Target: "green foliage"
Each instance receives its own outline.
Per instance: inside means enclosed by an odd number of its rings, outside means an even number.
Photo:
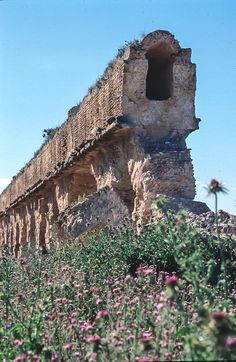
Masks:
[[[116,54],[116,59],[122,57],[124,55],[125,51],[128,47],[132,47],[133,49],[138,50],[141,48],[141,44],[140,40],[135,39],[131,41],[125,41],[124,45],[118,49],[117,56]]]
[[[141,48],[141,44],[140,40],[135,39],[132,41],[125,41],[124,45],[118,49],[116,56],[109,62],[103,73],[96,81],[93,85],[89,87],[88,92],[89,93],[91,93],[93,89],[98,88],[96,89],[100,89],[103,85],[108,79],[109,77],[109,73],[114,67],[114,65],[117,59],[121,58],[124,54],[127,47],[131,47],[136,50],[140,49]]]
[[[48,142],[53,139],[57,131],[58,131],[59,127],[55,127],[55,128],[44,129],[43,134],[43,138],[45,138],[45,141]]]
[[[43,131],[43,135],[44,141],[41,145],[38,150],[35,151],[33,156],[20,170],[17,175],[19,175],[24,172],[24,171],[30,164],[33,159],[35,159],[42,150],[45,145],[51,140],[53,139],[60,127],[56,127],[54,128],[44,129]]]
[[[48,254],[42,256],[40,252],[30,253],[28,257],[17,260],[7,254],[0,259],[0,344],[0,361],[45,361],[49,360],[66,361],[117,361],[198,360],[235,360],[236,330],[234,313],[236,268],[235,263],[235,244],[231,239],[220,242],[211,236],[207,236],[187,222],[183,213],[175,216],[167,212],[163,220],[147,229],[139,236],[132,230],[115,231],[110,228],[105,229],[97,235],[92,235],[83,245],[73,242],[62,245],[59,251],[53,243]],[[227,284],[229,289],[226,298],[224,292],[224,275],[219,248],[223,246],[227,261]]]

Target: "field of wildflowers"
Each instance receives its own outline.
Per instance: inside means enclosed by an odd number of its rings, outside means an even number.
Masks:
[[[46,254],[35,251],[18,260],[9,255],[6,249],[0,261],[0,361],[129,361],[140,362],[163,361],[236,360],[236,329],[235,308],[236,292],[235,285],[236,269],[235,244],[231,239],[219,240],[205,234],[185,221],[185,216],[181,213],[175,216],[168,212],[164,219],[157,225],[150,226],[138,237],[132,229],[116,231],[110,229],[104,230],[97,235],[92,235],[82,244],[69,242],[58,249],[52,243],[50,251]]]

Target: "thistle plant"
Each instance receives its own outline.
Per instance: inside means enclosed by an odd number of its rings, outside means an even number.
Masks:
[[[215,199],[215,220],[217,236],[218,239],[221,243],[219,227],[218,210],[218,194],[221,193],[227,194],[227,190],[225,186],[221,183],[215,179],[212,179],[207,187],[208,195],[213,195]],[[220,245],[220,251],[222,264],[222,268],[224,273],[224,281],[225,297],[227,297],[228,293],[227,273],[226,268],[226,262],[224,253],[224,249],[223,245]]]
[[[235,296],[236,256],[230,240],[225,239],[220,242],[185,220],[182,214],[172,214],[167,211],[158,223],[150,225],[139,235],[132,228],[120,230],[105,229],[88,237],[84,243],[62,240],[60,248],[52,244],[47,255],[34,250],[18,260],[6,252],[0,259],[0,362],[35,362],[60,361],[83,362],[120,361],[143,362],[174,361],[236,361],[236,337]],[[233,287],[226,300],[222,287],[222,273],[219,267],[219,249],[223,246],[227,257],[228,285]]]
[[[215,179],[212,179],[206,189],[207,189],[208,195],[213,195],[215,199],[215,220],[217,233],[218,239],[219,237],[219,231],[218,214],[218,195],[219,193],[223,193],[226,194],[227,192],[227,190],[225,186],[221,183]]]

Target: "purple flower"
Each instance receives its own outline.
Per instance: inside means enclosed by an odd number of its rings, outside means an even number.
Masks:
[[[228,315],[224,312],[221,311],[217,312],[213,312],[210,317],[212,319],[216,321],[220,321],[226,318],[227,316]]]
[[[154,274],[154,271],[152,267],[146,267],[142,265],[140,265],[136,270],[136,274],[138,274],[142,275],[142,274],[146,275],[150,275]]]
[[[172,358],[172,353],[170,352],[165,352],[164,355],[166,359],[167,360],[171,360]]]
[[[89,343],[99,344],[101,341],[101,337],[97,335],[87,335],[85,338],[86,342]]]
[[[23,340],[21,340],[17,339],[13,341],[13,344],[18,347],[21,347],[23,344],[24,343]]]
[[[177,277],[173,275],[171,276],[166,278],[166,284],[169,286],[175,286],[177,283]]]
[[[142,357],[138,357],[136,360],[136,362],[150,362],[150,358],[148,357],[144,357],[146,356]]]
[[[147,267],[149,268],[145,268],[144,273],[146,275],[150,275],[154,274],[154,271],[152,267]]]
[[[74,343],[69,343],[65,344],[63,348],[65,349],[63,350],[71,350],[73,347]]]
[[[21,292],[17,292],[19,293],[16,293],[16,296],[21,299],[25,297],[25,294]]]
[[[109,316],[109,312],[106,310],[101,310],[97,313],[96,318],[97,319],[104,318],[108,318]]]
[[[80,330],[84,331],[82,330],[88,330],[93,329],[93,325],[89,323],[85,322],[84,324],[80,326]]]
[[[24,353],[14,359],[14,362],[18,362],[27,360],[27,354]]]
[[[226,339],[226,343],[225,343],[227,347],[231,348],[236,346],[236,337],[229,337]]]
[[[227,193],[227,189],[223,186],[224,185],[215,179],[213,179],[211,180],[209,185],[207,185],[207,190],[209,194],[216,194],[220,192],[225,193]]]
[[[141,343],[145,344],[149,344],[152,340],[153,341],[154,338],[151,332],[143,332],[140,334],[141,342]]]

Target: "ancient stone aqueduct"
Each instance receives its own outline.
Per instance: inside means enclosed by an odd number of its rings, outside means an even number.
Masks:
[[[195,116],[196,67],[191,61],[191,49],[182,49],[172,34],[166,31],[154,31],[127,48],[106,71],[102,79],[86,96],[80,106],[73,107],[68,113],[68,118],[51,141],[46,144],[38,155],[30,161],[3,192],[0,197],[0,244],[9,246],[16,255],[27,246],[46,246],[52,236],[53,228],[61,235],[66,234],[73,238],[92,227],[110,222],[116,225],[126,218],[131,219],[134,224],[139,225],[149,219],[152,201],[161,193],[178,199],[180,204],[202,209],[202,205],[192,201],[195,195],[195,182],[190,152],[186,147],[185,138],[198,127],[199,121]]]

